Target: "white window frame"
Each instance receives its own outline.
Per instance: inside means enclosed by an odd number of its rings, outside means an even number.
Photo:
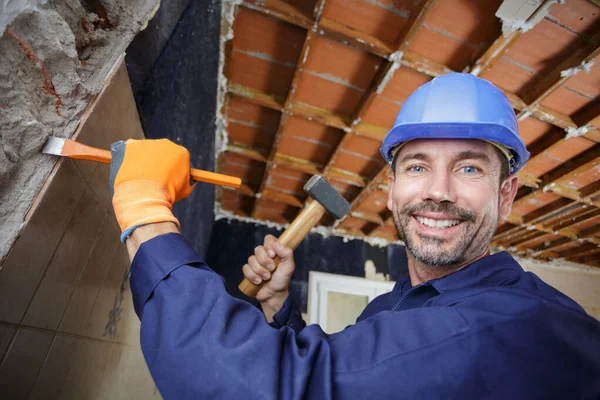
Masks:
[[[334,292],[353,295],[366,296],[369,303],[376,297],[382,294],[389,292],[393,289],[395,282],[370,280],[365,278],[320,272],[309,271],[308,303],[307,310],[309,324],[317,323],[323,327],[327,327],[327,310],[328,292]]]

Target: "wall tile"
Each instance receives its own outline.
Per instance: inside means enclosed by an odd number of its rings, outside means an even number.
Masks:
[[[110,215],[114,220],[114,213],[112,205],[112,192],[109,185],[110,165],[100,164],[94,172],[90,180],[89,185],[99,203]]]
[[[101,341],[83,339],[73,361],[62,390],[59,399],[63,400],[98,399],[98,391],[104,378],[110,357],[116,345],[112,343]]]
[[[7,399],[24,399],[32,388],[37,378],[51,345],[54,335],[51,333],[20,328],[17,333],[13,342],[9,349],[7,354],[0,367],[0,393]]]
[[[44,364],[36,381],[28,397],[29,400],[36,400],[57,399],[61,392],[78,348],[82,339],[69,336],[61,335],[56,335]]]
[[[116,248],[120,243],[118,238],[120,233],[114,222],[110,220],[112,216],[108,214],[107,219],[103,225],[88,261],[78,282],[61,321],[59,331],[80,335],[84,335],[86,322],[88,320],[97,297],[110,266]]]
[[[4,356],[12,341],[17,329],[15,327],[7,325],[0,325],[0,363]]]
[[[153,395],[155,391],[154,383],[147,368],[140,348],[126,345],[115,345],[101,386],[98,392],[98,398],[110,400],[123,399],[150,399]]]
[[[109,149],[110,143],[114,141],[115,137],[128,138],[140,134],[135,130],[142,131],[130,86],[124,62],[117,70],[111,81],[100,96],[93,109],[75,139],[80,142],[97,148]],[[89,182],[99,164],[94,162],[84,161],[77,161],[77,166],[85,180]],[[137,120],[137,126],[130,121]]]
[[[27,308],[69,221],[78,204],[84,190],[84,182],[70,160],[64,159],[61,164],[46,192],[23,231],[10,252],[0,271],[0,320],[19,324]]]
[[[86,336],[107,340],[115,340],[117,337],[117,330],[130,323],[139,324],[136,316],[135,321],[125,321],[122,317],[122,312],[125,288],[127,284],[127,277],[129,266],[129,261],[126,247],[123,245],[118,245],[110,265],[108,273],[101,286],[90,316],[86,324]]]
[[[99,230],[106,219],[106,214],[88,189],[84,193],[73,217],[50,263],[24,319],[26,325],[55,330],[58,326],[82,269],[86,265]]]

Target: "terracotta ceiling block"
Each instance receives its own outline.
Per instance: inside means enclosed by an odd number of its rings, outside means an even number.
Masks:
[[[394,42],[410,15],[414,8],[414,0],[326,0],[323,16],[388,42]]]
[[[306,34],[305,30],[298,27],[267,16],[263,14],[243,8],[239,8],[234,27],[233,50],[253,54],[257,56],[270,59],[274,62],[291,65],[292,69],[296,64],[301,51]]]
[[[340,223],[339,228],[346,229],[357,229],[361,230],[366,227],[369,223],[368,221],[361,219],[348,216],[347,218],[343,220],[341,224]]]
[[[299,8],[300,9],[312,14],[313,11],[316,3],[316,0],[285,0],[286,3],[289,3]]]
[[[329,179],[330,184],[334,187],[339,194],[347,200],[350,201],[356,197],[360,192],[361,188],[344,182],[340,182],[335,180]]]
[[[512,214],[524,216],[538,209],[559,199],[560,197],[549,192],[545,193],[542,191],[538,191],[529,196],[518,200],[513,203]]]
[[[558,142],[552,146],[548,149],[544,151],[545,154],[558,160],[563,162],[569,160],[594,146],[596,143],[590,140],[583,137],[575,137],[567,140]]]
[[[579,33],[585,33],[592,29],[596,23],[600,22],[600,6],[594,4],[590,1],[586,0],[570,0],[560,4],[553,4],[550,13],[549,12],[550,17],[556,20],[561,24]]]
[[[250,186],[257,186],[261,180],[265,165],[257,161],[251,160],[235,154],[227,153],[220,154],[219,167],[220,165],[219,172],[225,174],[240,177],[243,183]]]
[[[409,46],[409,49],[432,60],[443,64],[456,71],[461,71],[472,62],[478,50],[471,44],[467,43],[460,39],[449,36],[448,34],[440,31],[435,31],[422,25],[415,35]]]
[[[488,47],[501,33],[501,25],[500,20],[494,15],[503,0],[474,1],[454,0],[444,0],[437,2],[426,19],[425,24],[471,44],[479,48],[482,46]]]
[[[286,66],[268,61],[232,50],[229,80],[235,83],[238,83],[244,86],[259,90],[265,93],[285,97],[291,83],[295,68],[292,66]]]
[[[401,103],[389,100],[381,96],[376,96],[363,116],[361,121],[374,125],[382,127],[389,130],[393,125],[397,114],[401,108]]]
[[[339,83],[335,77],[326,76],[316,76],[302,71],[300,75],[298,86],[294,98],[297,101],[304,103],[338,114],[346,116],[350,116],[356,108],[364,95],[364,90]]]
[[[237,144],[242,144],[257,150],[261,150],[263,153],[267,153],[272,146],[275,132],[243,121],[233,121],[228,119],[227,131],[229,140]]]
[[[542,105],[550,108],[570,116],[574,115],[578,111],[582,109],[585,105],[591,101],[591,99],[577,92],[561,87],[559,87],[541,102]]]
[[[596,217],[585,220],[573,225],[569,226],[569,228],[574,230],[578,232],[580,232],[586,229],[594,227],[598,225],[600,225],[600,217]],[[599,237],[598,232],[593,236]]]
[[[578,172],[577,175],[569,174],[563,178],[557,180],[556,182],[561,185],[573,189],[578,190],[583,188],[591,184],[600,180],[600,165],[595,166],[584,171]],[[600,157],[600,153],[598,156]]]
[[[291,116],[287,121],[284,128],[282,137],[277,152],[322,165],[326,164],[328,160],[344,133],[343,131],[333,128],[299,117]]]
[[[500,58],[479,77],[488,80],[503,89],[516,93],[520,93],[523,89],[533,78],[534,74],[510,62],[510,60]]]
[[[543,152],[542,152],[529,160],[525,165],[522,170],[523,173],[537,177],[540,177],[550,171],[558,167],[562,164],[562,161],[553,157],[551,157]]]
[[[352,48],[338,42],[320,37],[316,37],[311,43],[306,63],[302,69],[306,72],[312,72],[320,75],[329,76],[333,79],[339,80],[345,84],[351,85],[364,90],[368,89],[377,71],[383,62],[381,58]]]
[[[527,247],[530,248],[534,248],[541,245],[546,244],[548,247],[552,241],[562,238],[560,236],[552,234],[546,234],[531,240],[527,242]]]
[[[398,238],[396,232],[391,230],[389,227],[385,226],[381,227],[379,227],[370,234],[369,236],[381,238],[391,242],[394,241],[398,240]]]
[[[598,56],[589,73],[583,72],[577,74],[569,79],[565,84],[565,86],[575,91],[593,98],[600,97],[600,60]]]
[[[238,96],[232,95],[230,103],[227,112],[227,119],[233,121],[244,121],[260,127],[268,131],[276,132],[281,114],[277,111],[272,110],[249,102]]]
[[[297,208],[289,206],[279,202],[263,199],[257,199],[256,216],[257,219],[272,221],[280,224],[284,224],[290,221],[297,214],[298,210]]]
[[[509,49],[506,54],[507,57],[516,62],[525,66],[536,73],[543,72],[545,69],[553,67],[557,62],[570,53],[578,42],[578,35],[546,19],[542,19],[536,26],[522,35]]]
[[[408,68],[402,67],[396,70],[392,79],[382,92],[381,95],[385,98],[401,102],[405,100],[419,87],[433,78]]]
[[[377,213],[383,213],[388,211],[387,204],[387,194],[380,191],[376,191],[368,197],[366,201],[361,204],[356,210],[360,212]]]
[[[266,182],[266,188],[272,189],[277,191],[281,191],[288,194],[303,198],[307,196],[303,190],[304,184],[310,179],[310,175],[297,171],[276,167],[271,170]]]
[[[385,164],[382,158],[379,154],[379,149],[381,144],[377,141],[364,137],[353,135],[345,144],[335,162],[333,166],[345,170],[356,173],[362,176],[370,177],[377,173]]]
[[[234,212],[236,214],[244,216],[249,216],[251,212],[254,202],[253,197],[244,196],[235,191],[229,190],[221,190],[220,201],[221,207],[225,210]]]
[[[528,146],[548,133],[553,129],[553,126],[549,124],[532,117],[528,117],[523,120],[518,121],[519,130],[519,134],[526,146]]]

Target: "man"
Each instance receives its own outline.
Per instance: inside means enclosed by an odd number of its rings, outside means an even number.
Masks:
[[[490,255],[490,242],[498,221],[508,217],[518,184],[515,174],[529,156],[518,135],[515,115],[504,94],[488,82],[466,74],[449,74],[425,84],[408,98],[382,147],[382,155],[391,165],[388,206],[407,249],[410,278],[399,280],[393,291],[372,301],[354,325],[335,335],[327,335],[316,325],[305,327],[287,296],[287,286],[294,268],[292,252],[268,236],[243,269],[246,276],[256,283],[268,280],[257,296],[265,313],[227,295],[221,278],[199,259],[178,231],[178,222],[170,212],[172,203],[190,193],[188,152],[167,141],[132,141],[114,144],[111,171],[115,212],[132,260],[131,284],[135,308],[142,322],[141,343],[148,365],[164,399],[201,398],[285,399],[460,398],[544,398],[592,399],[600,397],[600,325],[571,300],[521,268],[507,252]],[[273,257],[281,257],[279,268],[273,272]]]

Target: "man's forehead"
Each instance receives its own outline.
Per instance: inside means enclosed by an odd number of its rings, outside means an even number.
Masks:
[[[425,155],[432,154],[430,155],[441,156],[446,155],[450,157],[463,153],[469,152],[476,153],[491,154],[495,151],[493,145],[482,140],[476,139],[419,139],[404,143],[397,153],[397,157],[402,157],[405,155],[417,153]]]

